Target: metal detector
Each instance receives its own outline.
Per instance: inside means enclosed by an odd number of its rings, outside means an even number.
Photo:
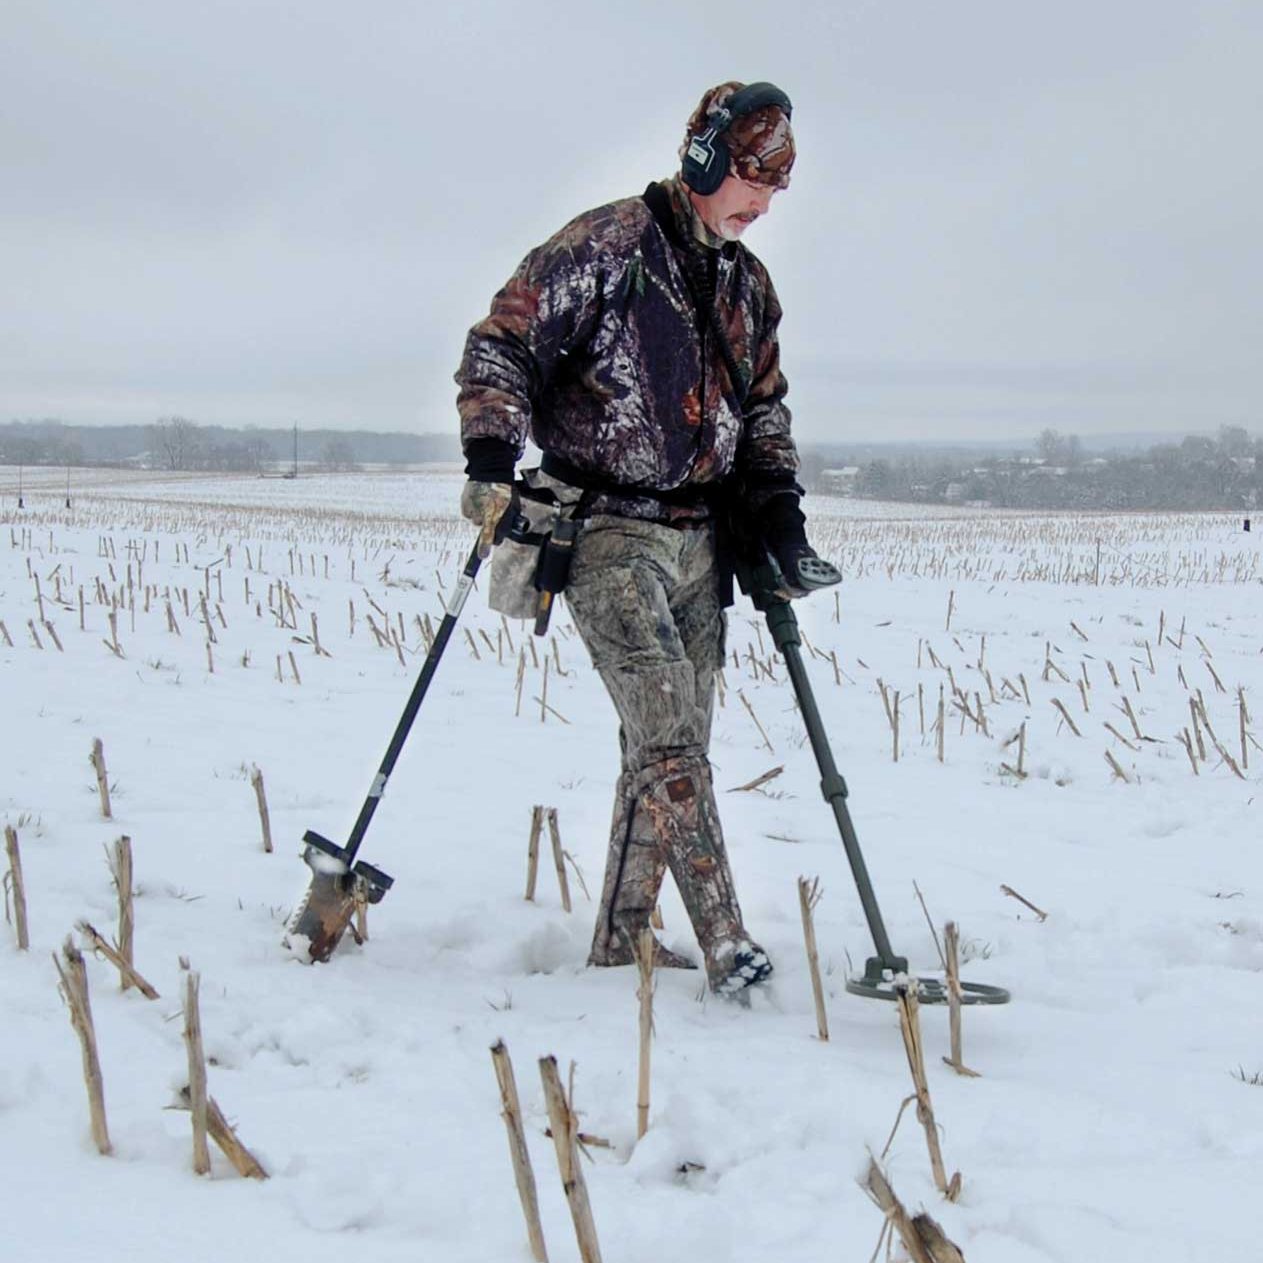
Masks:
[[[797,619],[785,594],[786,582],[779,567],[763,545],[735,549],[735,573],[741,589],[765,617],[773,642],[784,658],[822,778],[822,795],[832,807],[877,955],[867,959],[863,974],[848,978],[845,989],[854,995],[894,1001],[899,990],[908,988],[908,959],[896,955],[889,941],[846,802],[848,789],[836,766],[800,653],[801,640]],[[1010,1000],[1009,992],[1001,987],[962,981],[960,1001],[966,1004],[1004,1004]],[[820,572],[813,583],[799,562],[799,586],[809,589],[837,582],[841,575],[828,563],[814,557],[808,559]],[[946,982],[933,977],[918,977],[918,999],[923,1003],[946,1003],[949,998]],[[827,579],[822,567],[828,567],[834,577]]]

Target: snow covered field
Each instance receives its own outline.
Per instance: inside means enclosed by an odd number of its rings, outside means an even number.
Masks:
[[[471,597],[362,854],[397,878],[360,947],[348,938],[329,965],[304,968],[281,948],[282,927],[308,876],[297,854],[305,828],[343,839],[368,787],[470,542],[455,472],[266,480],[74,471],[68,511],[62,474],[25,482],[22,511],[8,469],[0,476],[0,742],[0,812],[19,837],[31,928],[29,953],[6,925],[0,945],[0,1155],[8,1210],[0,1236],[5,1263],[324,1256],[454,1263],[529,1258],[488,1047],[503,1037],[515,1063],[551,1259],[578,1258],[546,1123],[537,1059],[571,1063],[583,1131],[610,1141],[584,1167],[605,1263],[868,1260],[883,1222],[855,1179],[886,1142],[911,1083],[893,1006],[847,995],[842,982],[873,950],[785,675],[757,615],[738,603],[712,758],[746,922],[774,956],[776,980],[747,1010],[703,998],[697,974],[658,975],[650,1131],[637,1144],[635,973],[584,969],[598,887],[617,759],[614,715],[563,610],[539,644]],[[960,923],[967,979],[1011,988],[1011,1005],[965,1012],[965,1079],[946,1066],[947,1012],[922,1009],[928,1076],[948,1171],[963,1178],[955,1205],[935,1192],[922,1131],[908,1110],[886,1157],[892,1185],[912,1209],[927,1208],[973,1263],[1180,1263],[1257,1257],[1249,1214],[1263,1157],[1263,867],[1258,820],[1263,731],[1263,562],[1258,538],[1230,516],[1025,517],[817,500],[808,505],[816,543],[846,572],[841,589],[795,607],[810,644],[809,669],[893,945],[926,974],[939,960],[914,881],[936,925]],[[93,1147],[78,1052],[50,957],[83,918],[112,938],[116,913],[105,848],[131,837],[137,881],[135,961],[161,998],[123,992],[105,960],[87,960],[114,1156]],[[188,1114],[167,1109],[186,1077],[179,957],[199,972],[211,1092],[273,1178],[242,1181],[216,1151],[210,1180],[192,1174]],[[547,861],[534,904],[523,899],[531,805],[556,806],[575,905],[566,915]],[[816,914],[832,1038],[818,1039],[795,885],[817,875],[825,894]],[[662,901],[667,945],[696,952],[671,888]],[[264,775],[277,851],[264,854],[250,770]],[[108,766],[114,819],[103,820],[89,752],[100,737]],[[880,688],[900,713],[898,760]],[[944,761],[932,728],[944,690]],[[758,790],[735,789],[781,766]]]

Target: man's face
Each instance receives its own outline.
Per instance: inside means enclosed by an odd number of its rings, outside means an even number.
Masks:
[[[780,190],[768,185],[746,181],[729,173],[715,193],[707,196],[691,193],[691,199],[704,224],[715,235],[727,241],[736,241],[757,218],[768,213],[773,196]]]

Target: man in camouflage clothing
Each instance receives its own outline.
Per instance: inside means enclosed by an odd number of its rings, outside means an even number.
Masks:
[[[771,975],[771,962],[745,930],[721,830],[708,758],[715,672],[724,664],[724,586],[715,543],[718,491],[766,540],[794,596],[798,562],[815,556],[807,543],[777,339],[781,309],[766,269],[738,240],[788,183],[795,155],[788,98],[771,86],[727,83],[707,91],[688,123],[680,173],[632,197],[583,213],[526,257],[469,336],[456,380],[467,476],[461,511],[481,528],[484,555],[512,498],[514,470],[528,433],[545,455],[532,479],[574,506],[582,519],[566,596],[573,618],[619,714],[622,759],[602,899],[589,964],[630,964],[633,945],[652,913],[669,867],[694,927],[712,989],[732,994]],[[721,170],[699,177],[697,160],[718,135]],[[693,966],[658,944],[660,966]]]

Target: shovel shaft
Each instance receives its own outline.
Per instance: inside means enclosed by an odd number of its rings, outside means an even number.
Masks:
[[[481,565],[477,543],[470,553],[454,592],[446,607],[445,613],[368,794],[351,831],[345,850],[347,866],[353,861],[384,792],[456,623]]]

